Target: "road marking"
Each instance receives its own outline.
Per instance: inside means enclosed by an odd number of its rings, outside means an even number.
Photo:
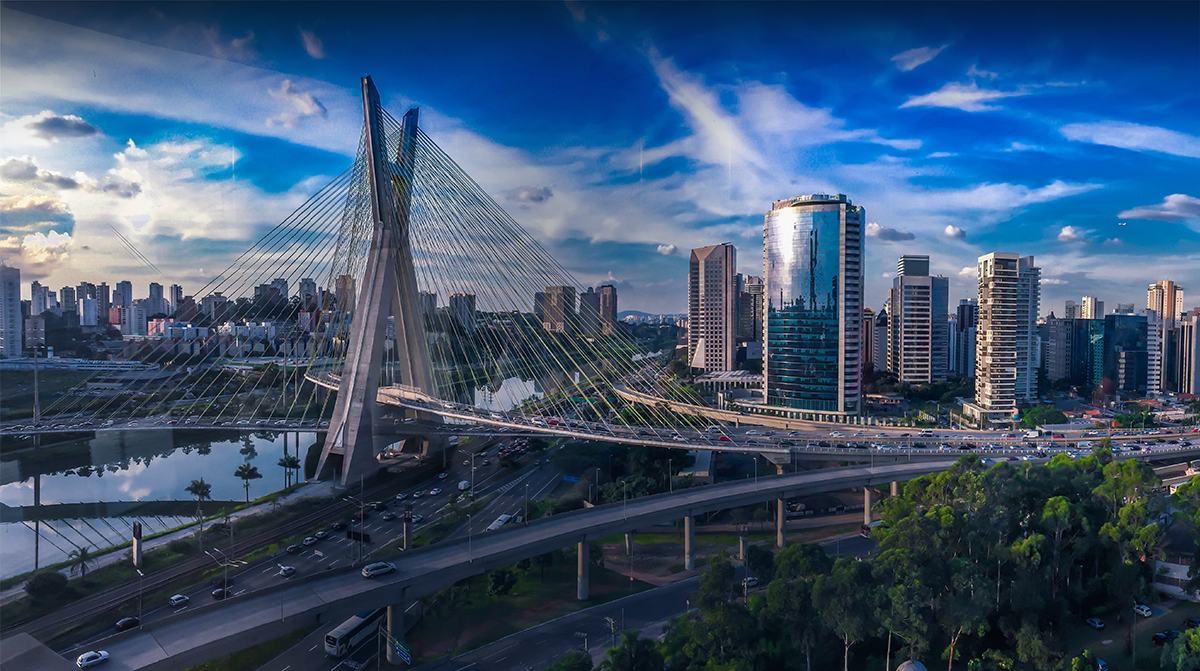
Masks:
[[[291,665],[289,665],[285,667],[280,671],[288,671],[291,667]]]
[[[243,589],[239,591],[235,593],[234,592],[234,596],[238,596],[246,592],[247,590],[245,589]]]
[[[265,569],[260,573],[266,573],[275,570],[273,567],[269,567]]]
[[[338,563],[339,560],[334,560],[334,561],[330,563],[329,568],[333,568],[334,565]]]
[[[520,643],[514,643],[514,644],[497,651],[491,655],[484,658],[485,661],[512,648]],[[502,661],[501,659],[496,661]]]
[[[310,649],[309,652],[315,651],[320,644],[321,643],[316,643],[318,644],[314,644]]]
[[[476,662],[472,662],[472,663],[465,666],[461,667],[455,671],[464,671],[464,670],[476,665],[478,663]]]

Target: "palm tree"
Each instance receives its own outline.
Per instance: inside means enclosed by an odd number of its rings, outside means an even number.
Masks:
[[[259,479],[263,477],[256,467],[244,462],[235,470],[234,476],[243,479],[246,497],[246,501],[248,504],[248,493],[250,480]]]
[[[78,570],[81,574],[82,581],[86,583],[86,573],[89,564],[95,561],[96,557],[91,554],[88,546],[84,546],[69,553],[68,558],[71,567],[70,571],[72,575]]]
[[[279,459],[277,465],[285,470],[285,488],[290,486],[292,481],[292,471],[301,469],[302,465],[297,456],[289,454]]]
[[[203,525],[203,515],[200,503],[204,500],[211,500],[211,485],[202,478],[194,480],[184,490],[197,498],[197,516],[200,524],[198,540],[199,547],[202,553]]]
[[[658,652],[652,639],[639,637],[639,632],[635,630],[623,632],[621,637],[620,646],[615,648],[609,648],[606,652],[607,658],[601,662],[598,668],[602,671],[649,671],[663,668],[662,655]]]

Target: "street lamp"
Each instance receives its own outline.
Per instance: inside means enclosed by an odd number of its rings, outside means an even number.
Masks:
[[[627,483],[623,481],[622,483],[623,491],[623,517],[627,522]]]
[[[143,581],[144,575],[140,568],[135,568],[139,576],[139,609],[138,624],[140,630],[142,628],[143,616]]]
[[[755,491],[758,492],[758,480],[757,459],[757,455],[752,458],[754,459],[755,477]]]
[[[473,563],[472,550],[471,546],[472,540],[471,516],[468,512],[467,516],[468,520],[468,555],[469,563]]]
[[[525,497],[524,520],[525,524],[528,525],[528,513],[529,491],[529,483],[525,483]]]

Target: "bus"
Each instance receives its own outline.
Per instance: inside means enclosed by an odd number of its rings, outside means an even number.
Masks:
[[[378,610],[359,612],[325,635],[325,651],[327,655],[339,658],[347,654],[356,646],[376,633],[376,629],[380,622],[386,615],[388,609],[382,608]]]
[[[512,516],[507,514],[502,514],[490,525],[487,527],[486,531],[494,531],[500,528],[509,522],[512,518]]]

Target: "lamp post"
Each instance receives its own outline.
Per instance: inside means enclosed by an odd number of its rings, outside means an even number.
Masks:
[[[627,484],[623,480],[622,484],[623,490],[623,517],[627,522]]]
[[[472,550],[472,537],[471,516],[468,512],[467,516],[468,520],[468,555],[469,563],[473,563]]]
[[[672,459],[668,459],[668,470],[669,492],[673,494],[673,476]]]
[[[143,583],[144,575],[140,568],[135,569],[139,576],[139,607],[138,626],[140,630],[142,628],[143,614]]]
[[[754,456],[754,466],[755,472],[754,470],[755,476],[755,491],[758,492],[758,479],[757,460],[758,462],[757,456]]]
[[[529,490],[529,485],[527,482],[525,485],[525,498],[524,517],[524,521],[527,526],[529,522],[528,517]]]

